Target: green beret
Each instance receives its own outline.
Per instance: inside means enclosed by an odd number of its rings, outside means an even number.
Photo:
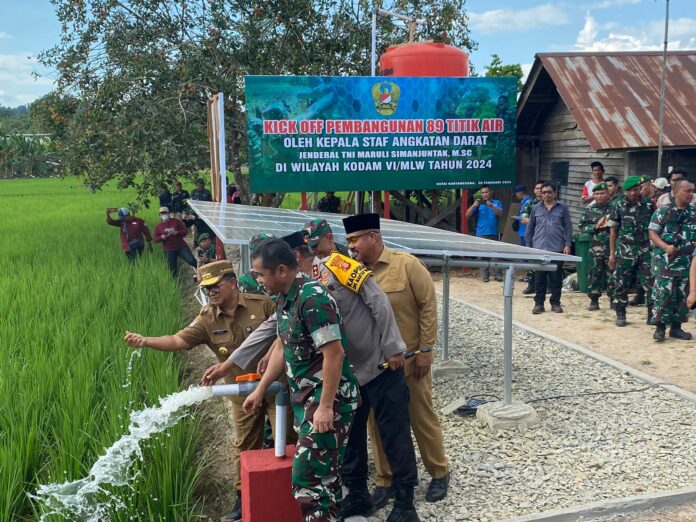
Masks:
[[[601,182],[593,186],[593,192],[601,190],[608,190],[608,187],[606,183],[605,182]]]
[[[640,185],[642,182],[640,177],[638,176],[628,176],[624,181],[623,186],[623,190],[629,190]]]
[[[647,182],[651,182],[652,180],[650,176],[645,174],[640,176],[641,182],[641,184]]]

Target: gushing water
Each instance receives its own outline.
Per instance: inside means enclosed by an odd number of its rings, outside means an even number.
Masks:
[[[123,508],[122,501],[110,496],[104,486],[126,486],[134,479],[129,472],[135,458],[142,459],[140,443],[174,425],[187,415],[185,407],[195,405],[213,396],[211,387],[191,387],[187,390],[175,393],[160,399],[160,405],[131,413],[128,432],[112,445],[93,465],[87,477],[70,482],[49,484],[40,486],[35,494],[30,497],[44,504],[49,510],[40,517],[42,522],[48,515],[61,515],[65,518],[87,522],[107,521],[109,510]]]

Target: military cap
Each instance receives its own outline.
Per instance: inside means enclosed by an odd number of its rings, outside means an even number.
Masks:
[[[628,176],[624,181],[623,186],[623,190],[629,190],[638,186],[641,184],[641,178],[638,176]]]
[[[164,206],[159,208],[159,213],[161,214],[165,213],[169,213],[170,212],[168,207],[164,207]]]
[[[367,230],[380,230],[380,218],[378,213],[367,213],[365,214],[361,214],[353,215],[343,219],[343,222],[346,233],[346,238],[347,238],[356,233]]]
[[[304,229],[306,236],[306,244],[311,247],[316,246],[319,242],[322,235],[332,232],[330,226],[326,220],[322,218],[314,218],[304,225]]]
[[[262,232],[252,236],[249,243],[249,248],[252,253],[264,240],[269,239],[276,238],[273,234]]]
[[[647,182],[651,182],[651,177],[648,175],[642,175],[640,176],[639,176],[641,181],[640,182],[641,184]]]
[[[663,190],[669,186],[669,182],[666,178],[662,177],[658,177],[660,178],[655,179],[652,183],[655,187],[661,190]]]
[[[605,182],[601,182],[593,186],[593,192],[595,191],[604,190],[608,190],[608,187],[606,183]]]
[[[211,286],[216,284],[221,280],[223,276],[230,274],[236,277],[234,268],[231,262],[227,260],[222,260],[210,263],[203,266],[199,269],[201,280],[199,284],[201,286]]]
[[[198,237],[198,242],[203,241],[209,239],[211,239],[210,235],[207,233],[201,233]]]
[[[302,247],[307,245],[305,237],[305,231],[298,231],[282,237],[280,238],[289,245],[291,249]]]

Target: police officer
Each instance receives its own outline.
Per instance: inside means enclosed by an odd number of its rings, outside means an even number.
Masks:
[[[207,344],[215,354],[220,362],[227,360],[230,354],[238,348],[247,337],[273,313],[273,306],[268,296],[240,293],[237,287],[237,281],[233,266],[230,261],[224,260],[204,265],[200,270],[200,285],[209,296],[210,304],[203,307],[197,317],[186,327],[174,335],[155,337],[145,337],[136,333],[126,332],[125,342],[132,347],[147,347],[166,352],[186,350],[201,344]],[[239,455],[243,451],[262,448],[264,414],[271,418],[274,427],[275,411],[274,405],[265,401],[260,411],[248,413],[243,410],[243,397],[230,397],[232,414],[235,430],[235,440],[232,450],[233,463],[237,475],[234,486],[237,493],[237,499],[231,513],[224,520],[239,520],[241,516],[241,508]],[[235,383],[235,378],[243,373],[239,367],[231,365],[231,372],[226,380],[231,383]],[[271,346],[272,338],[265,345],[266,350]]]
[[[694,184],[686,179],[680,179],[674,186],[674,204],[661,207],[653,214],[649,227],[649,236],[653,245],[652,260],[652,268],[655,279],[652,293],[654,304],[653,312],[657,327],[652,338],[659,343],[665,339],[666,324],[670,324],[669,337],[691,341],[692,335],[681,328],[681,324],[688,320],[688,310],[686,304],[686,289],[690,265],[690,259],[694,249],[693,245],[696,240],[696,209],[690,203],[694,195]]]
[[[439,420],[432,406],[432,349],[437,337],[437,313],[434,285],[428,271],[420,261],[410,254],[395,252],[384,246],[380,232],[379,214],[363,214],[348,217],[343,220],[349,245],[355,259],[363,263],[373,271],[376,281],[388,296],[402,337],[409,352],[420,351],[413,357],[408,359],[405,365],[406,380],[410,392],[409,413],[412,428],[426,469],[432,478],[426,493],[426,500],[432,502],[440,500],[446,496],[449,482],[448,462],[444,452],[443,436]],[[373,495],[373,502],[378,507],[383,507],[391,496],[392,475],[378,432],[371,422],[370,431],[377,474],[377,487]],[[395,488],[393,493],[397,502],[402,502],[406,492]]]
[[[331,229],[327,221],[321,218],[314,218],[307,223],[304,228],[305,232],[305,237],[307,245],[312,249],[319,247],[321,249],[325,249],[325,245],[320,245],[320,243],[334,242],[336,250],[339,253],[350,257],[350,250],[344,245],[335,243]]]
[[[610,229],[610,245],[609,268],[614,270],[616,286],[616,325],[621,327],[626,326],[626,311],[628,292],[636,275],[648,298],[648,311],[647,324],[653,324],[652,311],[652,301],[649,296],[649,290],[652,285],[652,276],[650,270],[650,244],[648,234],[648,226],[654,210],[652,202],[648,199],[642,199],[640,192],[641,179],[637,176],[630,176],[625,179],[623,186],[625,197],[613,206],[611,210],[609,223]]]
[[[606,275],[608,271],[609,245],[610,230],[608,225],[610,212],[608,189],[606,183],[602,182],[593,187],[592,192],[595,204],[587,207],[582,215],[579,225],[579,230],[591,236],[590,250],[590,265],[588,277],[588,295],[590,299],[589,311],[599,310],[599,299],[603,291],[607,290],[607,280]]]
[[[362,404],[356,411],[348,442],[342,475],[350,493],[342,504],[341,517],[346,518],[353,516],[368,516],[375,510],[367,486],[368,471],[367,428],[369,414],[372,406],[378,431],[383,442],[387,460],[393,472],[393,487],[402,492],[387,520],[405,522],[419,520],[413,501],[413,490],[418,481],[415,453],[411,437],[408,407],[409,393],[403,368],[405,345],[402,339],[388,298],[375,280],[371,271],[356,261],[337,252],[332,233],[311,249],[315,255],[312,276],[323,284],[337,303],[346,333],[346,353],[354,368],[360,387]],[[388,361],[390,371],[381,371],[379,364]]]
[[[322,285],[305,275],[301,275],[294,255],[288,244],[279,239],[270,239],[263,242],[252,254],[252,265],[264,287],[270,292],[278,294],[276,313],[278,318],[278,333],[282,341],[282,349],[273,349],[268,368],[257,388],[244,402],[245,411],[252,412],[260,407],[267,387],[283,373],[286,365],[298,439],[292,474],[293,492],[306,522],[339,521],[339,505],[343,497],[340,469],[354,414],[359,402],[358,382],[344,353],[344,342],[340,315],[334,301]],[[226,363],[207,371],[207,383],[224,375],[230,370]]]

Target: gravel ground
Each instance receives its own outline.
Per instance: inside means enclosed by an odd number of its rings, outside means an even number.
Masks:
[[[490,433],[473,418],[455,415],[441,416],[451,471],[450,493],[446,499],[436,504],[426,503],[423,496],[430,478],[420,464],[420,483],[416,490],[417,508],[422,521],[491,521],[563,507],[655,491],[668,490],[696,485],[696,406],[662,389],[653,388],[642,392],[549,400],[533,403],[541,419],[541,425],[524,431]],[[542,397],[590,391],[627,390],[645,387],[645,383],[621,374],[614,369],[515,327],[513,342],[513,397],[526,401]],[[437,410],[455,400],[468,395],[486,393],[502,396],[502,321],[483,314],[459,302],[451,301],[450,357],[466,364],[465,375],[437,378],[434,383],[434,402]],[[385,521],[389,506],[372,517],[373,522]]]

